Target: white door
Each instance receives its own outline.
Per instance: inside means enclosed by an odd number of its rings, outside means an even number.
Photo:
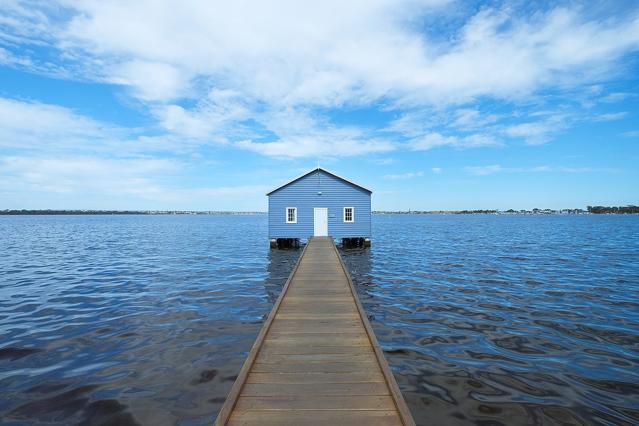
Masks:
[[[314,236],[328,236],[328,208],[314,208]]]

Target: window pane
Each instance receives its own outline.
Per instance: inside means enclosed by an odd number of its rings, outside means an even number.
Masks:
[[[345,208],[344,211],[344,221],[347,222],[352,222],[353,220],[353,208]]]

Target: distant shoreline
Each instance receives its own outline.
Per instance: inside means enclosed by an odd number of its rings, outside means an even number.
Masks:
[[[47,209],[43,210],[30,210],[23,209],[19,210],[0,210],[0,215],[259,215],[266,214],[266,212],[246,212],[224,211],[171,211],[149,210],[51,210]]]
[[[639,214],[639,206],[630,205],[621,207],[589,206],[585,209],[548,209],[516,210],[512,209],[504,210],[450,210],[431,211],[419,210],[397,211],[371,211],[375,215],[426,215],[431,214],[458,215],[481,214],[504,215],[577,215],[600,214]],[[0,215],[10,216],[23,215],[264,215],[268,212],[204,211],[174,210],[67,210],[45,209],[40,210],[32,209],[6,209],[0,211]]]
[[[511,209],[505,210],[488,210],[484,209],[470,210],[440,211],[422,211],[418,210],[400,211],[373,211],[372,214],[483,214],[506,215],[561,215],[614,214],[639,214],[639,206],[631,205],[626,206],[587,206],[585,210],[580,208],[566,209],[543,209],[535,208],[531,210],[522,209],[518,210]]]

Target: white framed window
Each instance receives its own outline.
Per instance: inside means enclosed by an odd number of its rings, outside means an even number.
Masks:
[[[286,210],[286,223],[297,223],[297,208],[295,207],[287,207]]]
[[[343,221],[346,222],[354,222],[354,207],[344,207],[343,212]]]

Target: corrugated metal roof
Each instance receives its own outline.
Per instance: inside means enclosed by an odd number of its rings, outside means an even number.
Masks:
[[[267,193],[266,195],[269,196],[273,193],[306,176],[314,172],[318,171],[322,171],[337,178],[362,189],[370,193],[373,191],[369,189],[336,174],[321,167],[316,167],[289,181],[275,188]]]

